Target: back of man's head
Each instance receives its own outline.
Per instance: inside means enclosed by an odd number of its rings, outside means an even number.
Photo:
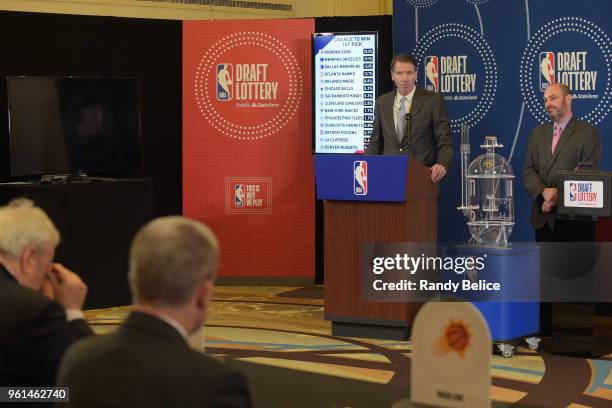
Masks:
[[[143,226],[133,240],[130,250],[130,264],[129,279],[135,303],[142,303],[164,307],[180,307],[189,300],[197,286],[204,281],[213,280],[217,270],[219,254],[219,244],[213,232],[206,226],[200,222],[179,216],[170,216],[156,219]]]
[[[60,235],[54,224],[43,210],[35,205],[31,200],[22,198],[13,200],[7,205],[0,207],[0,255],[14,259],[18,259],[26,247],[31,246],[38,248],[48,245],[57,246],[60,240]]]

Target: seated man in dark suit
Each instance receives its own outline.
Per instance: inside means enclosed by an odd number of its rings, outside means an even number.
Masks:
[[[88,289],[78,276],[61,265],[53,263],[54,254],[60,238],[58,231],[43,210],[34,206],[30,200],[20,199],[0,208],[0,386],[54,386],[61,358],[69,345],[79,338],[91,335],[92,331],[84,320],[81,310]]]
[[[200,329],[205,320],[218,262],[218,243],[212,231],[199,222],[178,216],[160,218],[147,224],[137,233],[130,250],[130,269],[128,277],[134,301],[133,310],[117,332],[79,342],[69,349],[62,363],[58,384],[70,386],[70,407],[249,407],[250,400],[245,377],[225,364],[190,347],[186,340],[189,335]]]

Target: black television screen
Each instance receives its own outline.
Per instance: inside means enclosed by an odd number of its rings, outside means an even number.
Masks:
[[[139,84],[137,78],[42,77],[7,77],[11,176],[51,175],[84,172],[132,171],[142,168],[139,98]]]

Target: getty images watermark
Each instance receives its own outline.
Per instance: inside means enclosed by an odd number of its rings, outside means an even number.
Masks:
[[[372,272],[377,276],[389,271],[399,271],[414,275],[418,272],[435,271],[453,272],[458,275],[462,275],[469,271],[481,271],[485,269],[485,262],[487,255],[471,257],[459,256],[455,257],[427,256],[423,253],[416,257],[405,254],[397,254],[393,257],[374,257],[372,261]],[[484,279],[478,279],[476,283],[467,279],[436,281],[432,281],[428,279],[403,279],[393,282],[386,282],[382,278],[374,280],[372,288],[376,291],[394,290],[427,291],[457,293],[460,288],[465,291],[500,290],[502,285],[498,282],[488,282]]]
[[[474,245],[439,244],[426,242],[414,243],[368,243],[363,245],[361,256],[361,277],[363,301],[405,302],[444,301],[465,301],[492,302],[501,301],[524,302],[612,302],[612,243],[514,243],[506,247],[490,247]]]

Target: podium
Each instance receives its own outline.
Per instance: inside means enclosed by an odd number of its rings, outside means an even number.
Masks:
[[[590,358],[604,356],[612,352],[612,302],[608,302],[607,290],[605,295],[592,294],[597,298],[593,301],[569,302],[551,302],[551,340],[543,342],[543,349],[553,353]],[[594,220],[612,217],[612,172],[588,169],[588,170],[559,171],[557,212],[560,218],[572,220]],[[594,262],[602,268],[594,274],[606,278],[602,281],[597,278],[591,283],[593,291],[608,287],[609,268],[612,246],[608,243],[569,243],[555,244],[560,246],[547,258],[554,258],[558,264],[547,262],[554,267],[544,269],[560,270],[564,268],[553,268],[559,264],[570,264],[571,259],[580,259],[587,264]],[[574,290],[581,278],[572,276],[566,286]],[[596,259],[607,259],[607,261],[595,262]],[[559,290],[553,286],[554,291]]]
[[[559,171],[559,189],[558,212],[559,216],[566,218],[573,218],[577,216],[592,217],[610,217],[612,214],[612,172],[592,170],[580,170],[576,171]]]
[[[403,156],[325,155],[315,155],[315,171],[318,199],[324,200],[324,277],[325,319],[332,321],[332,334],[336,336],[376,338],[395,340],[409,339],[411,324],[422,303],[404,302],[364,302],[361,291],[361,252],[363,244],[375,242],[437,242],[437,199],[440,186],[431,182],[429,169],[419,162]]]

